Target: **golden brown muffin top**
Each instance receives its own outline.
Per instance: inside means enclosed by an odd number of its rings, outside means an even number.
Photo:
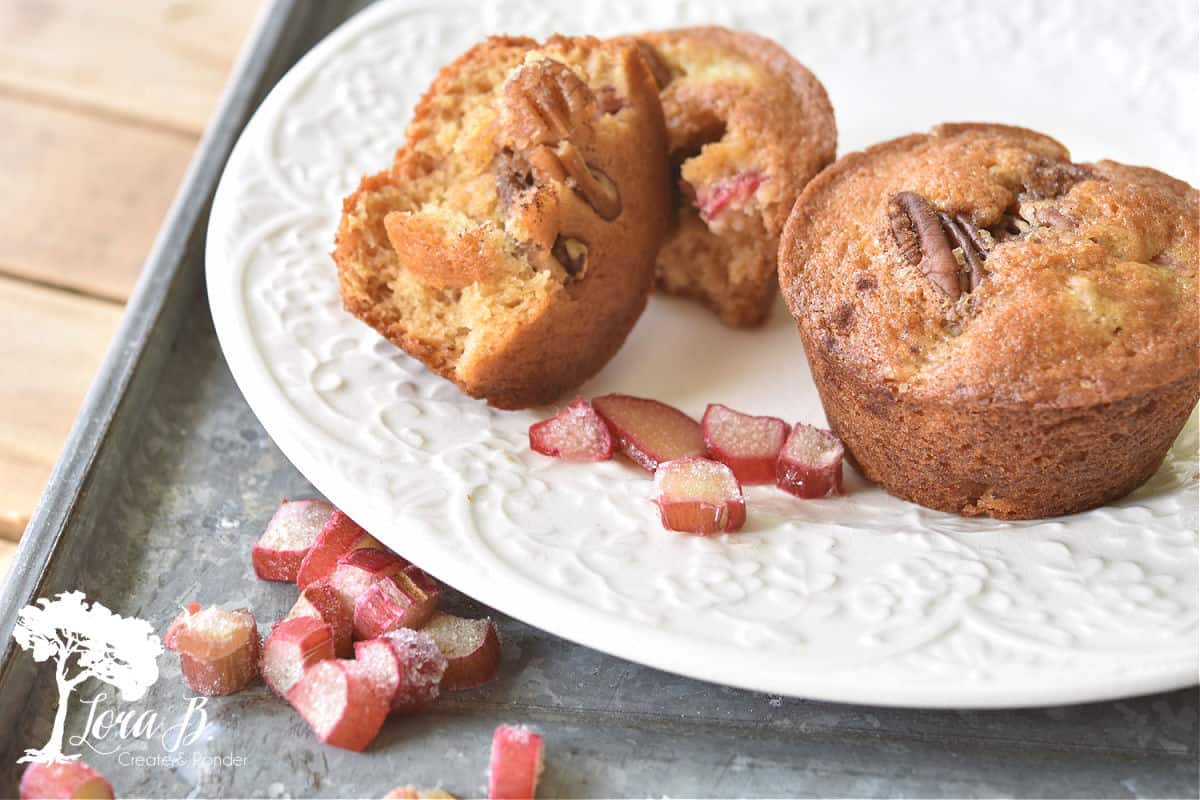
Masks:
[[[912,397],[971,402],[1080,406],[1132,396],[1197,372],[1200,367],[1197,291],[1199,200],[1197,189],[1155,170],[1113,163],[1073,164],[1065,147],[1049,137],[1020,128],[988,124],[951,124],[883,143],[842,158],[806,187],[789,219],[780,248],[780,287],[810,346],[821,346],[842,365]]]
[[[710,26],[660,31],[637,36],[659,83],[672,158],[682,163],[682,179],[698,188],[737,176],[752,174],[765,177],[754,193],[769,235],[777,237],[799,192],[809,180],[835,157],[836,131],[832,107],[823,87],[811,72],[774,41],[752,33]]]

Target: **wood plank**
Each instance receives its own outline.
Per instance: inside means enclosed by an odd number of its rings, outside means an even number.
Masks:
[[[196,134],[205,127],[241,44],[261,4],[260,0],[71,0],[5,0],[0,5],[0,85],[12,91],[52,97],[66,103],[96,108]]]
[[[0,521],[0,532],[11,537],[20,533],[43,488],[121,316],[121,306],[0,277],[0,364],[4,364],[4,380],[0,382]]]
[[[126,300],[194,150],[196,137],[141,127],[125,122],[0,96],[0,119],[4,119],[4,133],[0,140],[0,163],[4,164],[5,186],[0,195],[0,272],[116,300]]]

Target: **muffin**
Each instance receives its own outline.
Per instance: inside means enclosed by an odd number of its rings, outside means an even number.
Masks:
[[[832,108],[821,83],[783,48],[765,37],[711,26],[648,33],[638,38],[659,82],[676,182],[672,229],[657,259],[657,283],[665,292],[697,298],[730,326],[755,326],[763,320],[777,294],[776,257],[780,233],[795,200],[804,185],[835,158],[836,130]]]
[[[345,308],[468,394],[504,409],[546,404],[593,375],[615,354],[641,313],[653,286],[654,256],[667,228],[670,200],[665,128],[654,77],[635,44],[556,36],[541,44],[526,38],[491,38],[443,69],[419,104],[390,170],[364,178],[356,192],[345,200],[334,256]]]
[[[895,495],[935,509],[1002,518],[1035,518],[1086,510],[1127,494],[1155,472],[1200,396],[1200,350],[1197,323],[1197,228],[1200,206],[1195,188],[1154,170],[1108,162],[1073,164],[1064,145],[1032,130],[989,124],[954,124],[880,144],[841,159],[805,188],[786,224],[780,250],[780,284],[799,331],[828,419],[863,473]]]

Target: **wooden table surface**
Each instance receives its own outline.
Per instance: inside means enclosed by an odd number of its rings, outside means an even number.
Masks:
[[[50,473],[115,329],[155,236],[262,0],[5,0],[0,3],[0,158],[5,188],[0,194],[0,387],[0,576],[6,573],[15,547]]]

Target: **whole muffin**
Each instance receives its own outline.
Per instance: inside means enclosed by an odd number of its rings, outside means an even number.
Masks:
[[[653,75],[636,45],[555,36],[540,45],[530,38],[489,38],[443,69],[416,108],[405,142],[388,171],[364,178],[357,191],[345,200],[334,256],[345,308],[467,393],[504,409],[548,403],[593,375],[615,354],[644,308],[653,285],[654,257],[667,227],[670,198],[664,122]]]
[[[1003,518],[1033,518],[1081,511],[1123,496],[1154,473],[1200,397],[1200,348],[1197,322],[1198,192],[1185,183],[1151,169],[1113,163],[1073,164],[1061,143],[1034,131],[992,124],[954,124],[880,144],[841,159],[805,188],[784,230],[780,252],[780,284],[800,333],[830,423],[865,475],[896,495],[936,509]]]
[[[658,286],[669,293],[697,298],[730,326],[753,326],[761,323],[777,295],[776,258],[780,233],[797,196],[810,179],[835,159],[836,129],[832,107],[821,83],[783,48],[763,36],[716,27],[697,27],[649,33],[637,37],[660,85],[671,156],[677,179],[672,230],[658,255]]]

